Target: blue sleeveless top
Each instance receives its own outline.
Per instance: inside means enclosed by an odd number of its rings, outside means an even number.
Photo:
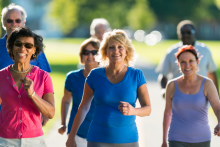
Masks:
[[[196,143],[203,142],[211,140],[211,133],[210,128],[208,122],[208,101],[204,94],[203,90],[204,88],[204,84],[206,79],[204,78],[200,89],[198,93],[194,94],[185,94],[181,92],[178,88],[177,83],[178,82],[174,81],[175,85],[175,91],[172,102],[172,113],[173,113],[169,132],[168,136],[168,140],[171,141],[178,141],[190,143]]]

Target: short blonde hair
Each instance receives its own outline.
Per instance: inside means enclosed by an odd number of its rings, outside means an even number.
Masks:
[[[102,40],[99,52],[99,57],[96,58],[102,67],[103,66],[107,66],[109,64],[109,60],[107,56],[107,51],[108,45],[110,41],[115,41],[120,43],[125,46],[127,55],[126,56],[124,60],[125,60],[125,64],[128,66],[133,66],[134,64],[134,62],[137,56],[137,52],[136,54],[135,49],[131,43],[131,41],[128,37],[125,31],[119,29],[115,29],[115,30],[107,32],[103,35],[103,42]]]
[[[95,49],[99,50],[100,45],[100,41],[98,39],[94,38],[91,37],[91,38],[85,40],[80,46],[80,53],[79,51],[80,63],[83,64],[84,64],[83,57],[82,59],[83,53],[82,55],[83,50],[85,50],[88,45],[91,44]]]

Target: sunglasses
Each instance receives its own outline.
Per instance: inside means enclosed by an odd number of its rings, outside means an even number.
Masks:
[[[17,47],[22,47],[24,45],[25,48],[29,49],[33,48],[34,45],[30,43],[23,43],[20,41],[15,41],[14,45]]]
[[[84,55],[89,55],[91,52],[92,55],[96,55],[98,52],[98,50],[93,50],[91,51],[87,50],[83,50],[82,53]]]
[[[184,31],[186,32],[181,31],[181,34],[184,35],[186,34],[189,35],[195,34],[195,30],[192,30],[188,31]]]
[[[13,19],[7,19],[7,21],[6,19],[7,23],[13,23],[13,22],[17,23],[21,23],[21,19],[11,20]]]

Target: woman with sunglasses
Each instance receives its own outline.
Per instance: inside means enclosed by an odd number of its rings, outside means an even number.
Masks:
[[[218,120],[218,124],[214,129],[214,134],[220,137],[220,105],[218,93],[216,88],[212,80],[197,74],[199,64],[200,60],[195,48],[191,45],[186,45],[180,48],[179,48],[175,55],[177,60],[178,67],[182,73],[182,76],[176,78],[168,83],[165,96],[166,100],[166,105],[164,113],[163,128],[163,142],[162,147],[167,147],[167,132],[168,135],[169,147],[210,147],[211,133],[208,120],[208,103],[209,101]],[[168,132],[169,128],[169,134]]]
[[[98,68],[91,71],[86,80],[84,89],[83,98],[77,113],[68,139],[66,143],[67,147],[78,147],[75,137],[79,127],[85,118],[89,109],[94,95],[95,107],[92,123],[91,123],[87,138],[88,143],[88,147],[138,147],[138,133],[135,121],[136,116],[148,116],[151,112],[151,107],[148,90],[144,76],[141,70],[130,67],[134,60],[136,53],[126,33],[121,30],[112,30],[114,31],[104,33],[104,38],[101,44],[100,51],[100,64],[104,66],[103,68]],[[141,107],[139,108],[135,108],[135,104],[138,97]]]
[[[77,112],[82,99],[85,80],[91,70],[98,67],[98,62],[96,62],[94,57],[97,53],[100,46],[100,43],[98,39],[93,38],[89,38],[82,43],[80,47],[80,51],[79,55],[81,64],[84,64],[84,68],[82,69],[77,70],[69,72],[66,77],[64,91],[64,95],[62,100],[61,111],[61,126],[58,131],[61,135],[62,134],[66,131],[66,118],[71,100],[73,101],[73,103],[70,118],[69,120],[67,134],[69,134],[71,130],[74,119]],[[85,119],[81,125],[75,137],[78,147],[87,147],[87,140],[86,142],[87,135],[92,118],[94,110],[94,102],[92,102],[90,109]]]
[[[46,147],[43,134],[41,122],[41,114],[42,114],[52,120],[55,112],[54,101],[53,88],[52,81],[50,75],[46,72],[40,69],[36,66],[31,65],[29,61],[36,59],[43,50],[43,38],[33,33],[30,29],[26,27],[17,28],[8,36],[7,43],[7,47],[9,55],[14,61],[14,64],[9,66],[5,68],[0,71],[0,97],[2,101],[2,107],[0,113],[0,145],[7,146],[24,147],[22,146],[35,147]]]

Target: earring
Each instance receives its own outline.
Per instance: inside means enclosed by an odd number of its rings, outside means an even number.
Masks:
[[[36,56],[36,54],[31,55],[33,56],[34,59]]]

